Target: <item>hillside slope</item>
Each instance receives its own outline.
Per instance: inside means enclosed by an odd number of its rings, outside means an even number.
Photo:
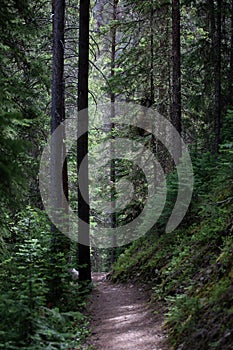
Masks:
[[[195,168],[196,186],[192,205],[182,225],[172,233],[166,234],[159,227],[155,228],[144,237],[133,243],[119,258],[115,264],[112,279],[124,281],[133,280],[146,282],[151,290],[152,308],[154,300],[162,300],[167,305],[166,326],[169,331],[169,339],[173,349],[180,350],[233,350],[233,219],[232,215],[233,203],[232,191],[233,189],[232,162],[223,157],[217,166],[212,163],[202,168],[200,164]]]

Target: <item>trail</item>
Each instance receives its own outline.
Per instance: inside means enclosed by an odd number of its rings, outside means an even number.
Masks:
[[[92,293],[90,304],[92,335],[87,343],[94,345],[94,350],[169,350],[166,341],[166,337],[162,329],[163,316],[158,311],[157,315],[152,314],[146,302],[146,298],[142,290],[138,287],[131,285],[114,284],[106,280],[104,273],[94,273],[93,280],[96,285]]]

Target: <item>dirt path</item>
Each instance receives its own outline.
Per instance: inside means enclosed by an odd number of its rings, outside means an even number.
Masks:
[[[100,273],[93,276],[93,280],[96,285],[94,289],[90,303],[92,322],[92,329],[93,333],[89,341],[94,346],[94,350],[168,350],[166,343],[166,337],[162,329],[162,315],[153,315],[146,303],[146,299],[139,287],[131,285],[114,284],[106,280],[105,275]]]

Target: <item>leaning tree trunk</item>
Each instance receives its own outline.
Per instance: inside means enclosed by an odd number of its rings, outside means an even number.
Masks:
[[[79,271],[79,281],[91,281],[90,243],[89,230],[90,217],[89,198],[88,171],[88,109],[88,82],[89,60],[89,22],[90,0],[80,0],[79,21],[79,53],[78,76],[78,109],[79,113],[78,118],[78,129],[77,152],[78,184],[78,232],[79,238],[78,249]],[[82,172],[79,174],[82,161]],[[82,188],[82,194],[81,191],[81,186]]]

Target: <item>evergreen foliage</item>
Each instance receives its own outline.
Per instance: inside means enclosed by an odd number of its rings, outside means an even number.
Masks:
[[[232,0],[190,1],[186,0],[179,3],[181,33],[181,88],[182,136],[189,146],[194,169],[195,181],[192,203],[184,220],[174,232],[166,233],[165,228],[175,203],[178,189],[178,177],[171,164],[171,157],[163,145],[141,129],[125,126],[110,125],[107,133],[101,128],[89,131],[89,144],[96,146],[100,141],[121,137],[141,142],[156,155],[166,175],[167,183],[167,200],[159,221],[145,236],[129,245],[111,250],[91,247],[93,270],[108,271],[114,258],[119,258],[113,266],[112,280],[144,282],[151,292],[151,308],[158,299],[167,306],[166,325],[173,350],[232,350],[233,240],[232,234],[233,184],[233,110],[232,101],[233,77],[233,31]],[[62,234],[51,233],[49,221],[40,198],[38,181],[39,161],[50,129],[51,88],[52,74],[56,75],[52,67],[53,25],[52,5],[48,2],[21,0],[1,0],[0,40],[0,203],[1,207],[0,220],[0,349],[64,349],[83,348],[83,342],[90,333],[88,319],[85,315],[86,297],[90,291],[71,278],[69,270],[73,268],[84,270],[88,262],[88,269],[82,278],[90,280],[89,246],[80,267],[76,243],[72,243]],[[172,58],[175,50],[172,44],[172,2],[157,0],[102,0],[90,1],[91,9],[89,44],[87,29],[83,40],[85,47],[85,57],[81,63],[78,36],[80,32],[78,6],[76,1],[61,1],[66,5],[65,30],[61,29],[62,43],[60,48],[64,54],[64,72],[58,84],[61,94],[58,100],[62,105],[62,122],[65,114],[70,117],[88,104],[88,79],[89,83],[89,100],[97,104],[99,100],[133,102],[152,108],[172,121],[172,100],[174,96],[172,89]],[[97,221],[107,224],[125,225],[141,212],[146,202],[147,186],[144,173],[130,161],[116,158],[109,166],[113,170],[110,179],[114,186],[108,184],[105,168],[99,175],[103,180],[104,187],[96,186],[93,199],[97,207],[102,199],[117,197],[115,183],[125,177],[133,184],[134,196],[130,204],[113,216],[91,210],[91,229],[95,230]],[[68,169],[70,204],[77,210],[77,170],[81,158],[70,152],[68,159]],[[77,95],[77,83],[81,90],[82,69],[77,69],[82,62],[87,73],[84,78],[85,100]],[[155,215],[150,210],[138,228],[139,233],[144,230],[143,224]],[[86,147],[81,157],[87,153],[87,137],[84,143],[78,144]],[[159,200],[163,193],[156,193]]]
[[[0,41],[0,58],[1,62],[0,75],[1,92],[0,97],[0,146],[1,150],[0,157],[0,202],[1,206],[0,221],[1,232],[0,247],[0,311],[1,315],[0,328],[0,349],[7,349],[69,349],[82,343],[89,331],[88,322],[82,313],[85,303],[85,299],[79,291],[79,285],[72,280],[69,271],[70,267],[62,250],[59,259],[63,289],[63,295],[60,301],[60,308],[52,308],[49,288],[52,275],[51,262],[52,258],[50,228],[50,223],[43,209],[39,193],[38,182],[39,161],[47,136],[49,128],[49,116],[51,73],[51,10],[50,3],[21,1],[16,1],[5,1],[1,2]],[[70,259],[74,265],[75,252],[71,251]]]
[[[167,304],[166,326],[169,331],[170,342],[175,349],[219,349],[230,350],[232,346],[232,271],[233,267],[232,250],[233,243],[232,232],[232,215],[233,203],[232,192],[233,188],[232,155],[232,144],[220,145],[221,152],[218,161],[208,153],[204,154],[195,164],[196,186],[190,210],[180,227],[173,232],[168,234],[162,231],[162,226],[158,223],[147,236],[133,243],[119,258],[117,262],[113,267],[113,280],[128,281],[126,280],[146,281],[152,292],[152,308],[153,301],[160,300]],[[168,196],[167,207],[173,207],[172,197]],[[174,182],[171,176],[169,181],[172,188]],[[232,140],[232,135],[228,141]]]

